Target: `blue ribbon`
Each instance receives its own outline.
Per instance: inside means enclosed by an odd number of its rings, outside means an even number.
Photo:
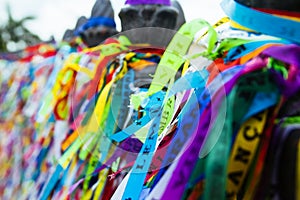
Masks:
[[[104,17],[91,17],[93,18],[89,18],[87,22],[81,26],[75,31],[75,35],[79,35],[86,30],[90,28],[100,26],[104,26],[112,28],[116,28],[116,24],[114,20],[115,19]]]
[[[145,108],[146,114],[140,119],[136,121],[132,124],[126,128],[110,136],[110,140],[111,139],[115,141],[120,142],[124,140],[132,135],[148,123],[148,122],[156,116],[151,112],[151,108],[154,106],[162,106],[160,105],[164,102],[163,101],[165,94],[165,93],[161,91],[157,93],[150,97],[150,101],[148,103]]]
[[[296,21],[291,20],[275,16],[274,15],[261,12],[245,6],[236,2],[232,0],[224,0],[220,3],[225,13],[233,20],[239,24],[256,31],[265,34],[286,39],[295,42],[300,43],[300,23]]]
[[[289,44],[291,43],[285,40],[263,40],[261,41],[255,41],[244,44],[230,49],[224,59],[225,62],[229,62],[235,60],[244,56],[252,52],[262,46],[268,44]]]

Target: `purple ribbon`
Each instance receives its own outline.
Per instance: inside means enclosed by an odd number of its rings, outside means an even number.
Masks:
[[[220,106],[225,94],[229,94],[233,87],[236,83],[239,77],[240,77],[244,74],[260,69],[266,66],[266,62],[264,59],[257,57],[246,64],[244,68],[235,75],[233,77],[231,80],[224,84],[224,88],[221,88],[212,99],[212,103],[208,105],[208,106],[204,112],[201,116],[200,120],[200,124],[197,130],[193,133],[194,139],[182,155],[174,172],[173,171],[174,176],[170,179],[169,183],[161,199],[174,199],[174,197],[180,199],[185,189],[185,185],[188,181],[198,158],[199,152],[204,143],[210,127],[210,124],[214,123],[218,113],[218,108],[210,106],[213,104],[213,106]],[[220,90],[224,90],[225,87],[225,93]]]
[[[280,88],[281,92],[284,96],[289,97],[296,93],[300,88],[300,47],[296,45],[292,44],[291,45],[277,46],[273,46],[269,48],[262,52],[262,55],[269,56],[286,63],[290,65],[289,68],[289,73],[287,81],[280,73],[279,73],[274,70],[270,70],[277,83],[279,88]]]
[[[262,52],[262,54],[273,57],[274,58],[289,64],[297,67],[300,68],[300,46],[293,44],[290,45],[274,46],[268,48]]]
[[[126,0],[125,4],[133,5],[137,5],[152,4],[160,4],[170,6],[171,4],[170,0]]]
[[[118,157],[123,156],[125,156],[121,159],[126,160],[127,163],[133,162],[136,158],[139,152],[142,147],[142,144],[138,139],[134,138],[128,138],[120,144],[110,159],[109,159],[102,165],[93,172],[94,174],[98,173],[104,169],[111,166],[112,164]]]

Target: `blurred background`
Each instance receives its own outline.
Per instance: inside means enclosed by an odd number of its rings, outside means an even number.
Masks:
[[[60,41],[66,29],[70,28],[74,28],[77,20],[81,16],[90,17],[92,8],[95,2],[96,1],[91,0],[12,0],[0,0],[0,52],[11,51],[15,51],[24,48],[28,45],[34,44],[40,41],[48,41],[53,40]],[[188,21],[198,18],[202,18],[212,23],[218,21],[221,17],[225,16],[220,6],[221,0],[211,0],[207,1],[193,0],[178,0],[180,3],[184,11],[187,22]],[[120,9],[124,6],[125,0],[111,0],[115,13],[115,20],[117,25],[117,29],[120,30],[120,21],[118,15]]]

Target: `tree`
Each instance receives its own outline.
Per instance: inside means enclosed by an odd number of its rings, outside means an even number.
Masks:
[[[25,23],[28,21],[33,20],[36,18],[32,16],[27,16],[19,20],[14,19],[12,15],[11,10],[9,5],[7,5],[7,13],[8,19],[6,23],[2,26],[0,28],[0,52],[13,51],[19,50],[26,47],[26,46],[30,46],[38,43],[41,42],[40,38],[35,34],[30,31],[25,27]]]

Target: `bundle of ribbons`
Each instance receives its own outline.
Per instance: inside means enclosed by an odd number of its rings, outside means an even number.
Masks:
[[[0,63],[0,129],[1,133],[0,152],[0,199],[121,199],[125,200],[150,199],[300,199],[300,119],[298,106],[300,85],[300,53],[299,38],[288,39],[236,29],[228,28],[228,18],[224,18],[213,26],[201,19],[184,24],[175,35],[165,50],[155,48],[148,44],[133,44],[124,36],[109,39],[97,47],[78,50],[68,45],[41,45],[26,51],[28,56],[23,53],[16,59],[2,59]],[[150,66],[156,66],[155,74],[149,75],[152,81],[148,86],[138,86],[138,75]]]

